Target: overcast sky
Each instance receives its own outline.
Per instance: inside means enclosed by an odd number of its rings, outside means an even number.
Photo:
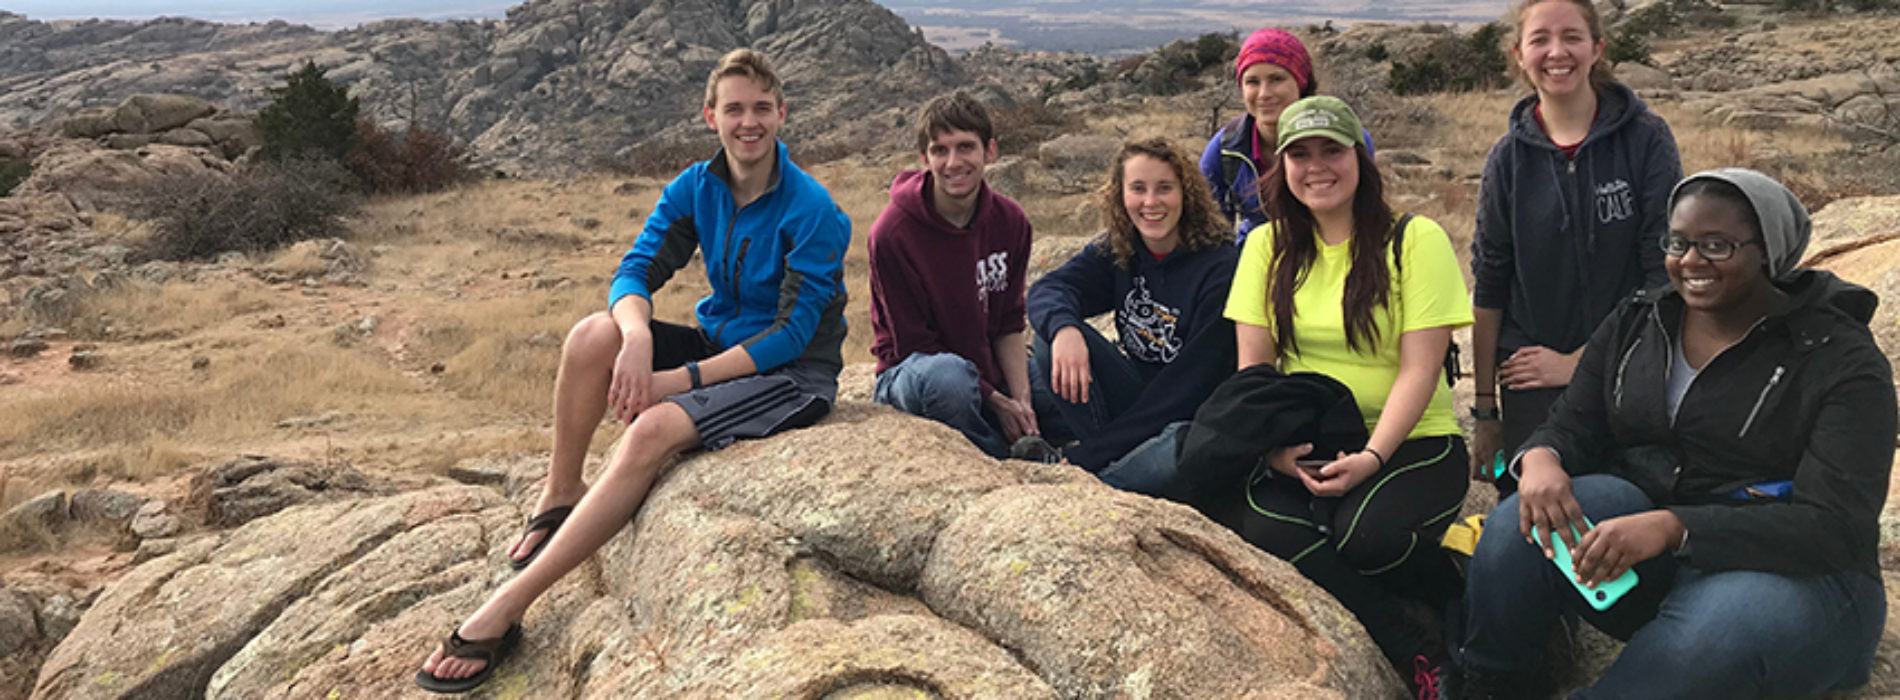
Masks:
[[[429,19],[500,18],[507,8],[523,0],[333,0],[326,2],[271,0],[0,0],[0,8],[38,20],[97,17],[120,19],[147,19],[160,16],[184,16],[220,22],[245,22],[277,19],[329,29],[346,27],[380,19],[403,17]],[[1326,16],[1351,16],[1370,10],[1378,13],[1390,11],[1402,18],[1416,12],[1449,9],[1460,11],[1483,5],[1489,12],[1500,12],[1505,0],[1334,0],[1321,4],[1275,0],[1177,0],[1169,6],[1212,10],[1274,7],[1274,14],[1286,8],[1302,8],[1301,15],[1317,12]],[[1084,9],[1089,3],[1070,0],[887,0],[883,4],[900,8],[931,7],[985,9],[1017,5],[1058,6],[1071,4]]]
[[[506,0],[333,0],[319,3],[270,0],[0,0],[0,8],[38,20],[97,17],[121,19],[147,19],[160,16],[184,16],[220,22],[245,22],[278,19],[325,28],[339,28],[379,19],[403,17],[429,19],[474,18],[497,18],[503,16],[507,7],[520,3]]]

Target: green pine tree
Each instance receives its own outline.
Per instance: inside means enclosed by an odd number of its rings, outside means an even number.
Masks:
[[[335,84],[325,77],[325,71],[308,60],[303,67],[287,75],[285,86],[269,89],[273,102],[257,113],[256,123],[263,141],[260,154],[265,160],[280,161],[293,157],[323,156],[340,161],[356,143],[359,100],[350,96],[346,87]]]

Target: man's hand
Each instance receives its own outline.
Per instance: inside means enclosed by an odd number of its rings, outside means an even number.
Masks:
[[[1499,368],[1499,383],[1508,389],[1520,391],[1535,389],[1563,387],[1569,384],[1575,371],[1582,350],[1567,355],[1541,346],[1529,346],[1518,350]]]
[[[635,416],[660,398],[653,393],[652,342],[650,332],[645,326],[624,332],[620,349],[616,357],[608,399],[616,421],[625,424],[631,423]]]
[[[1088,388],[1092,381],[1088,348],[1081,331],[1070,325],[1058,331],[1052,342],[1050,364],[1052,389],[1071,404],[1086,404],[1088,400]]]
[[[1577,533],[1586,533],[1589,527],[1582,511],[1571,490],[1571,480],[1551,450],[1539,448],[1526,453],[1522,458],[1518,497],[1519,501],[1520,533],[1526,540],[1540,547],[1547,559],[1556,556],[1549,537],[1561,537],[1572,551],[1576,551]],[[1537,528],[1539,537],[1533,538],[1532,527]]]
[[[1013,443],[1025,435],[1040,435],[1035,413],[1027,400],[1017,401],[999,391],[994,391],[989,396],[986,403],[999,420],[1007,442]]]
[[[1572,548],[1573,568],[1580,582],[1591,587],[1618,578],[1636,564],[1661,555],[1682,541],[1684,526],[1672,512],[1659,509],[1613,518],[1598,524]]]

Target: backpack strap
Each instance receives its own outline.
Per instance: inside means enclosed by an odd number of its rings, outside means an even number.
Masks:
[[[1403,275],[1403,245],[1405,232],[1415,215],[1411,213],[1403,213],[1397,220],[1391,243],[1395,274]],[[1448,345],[1443,361],[1444,375],[1447,386],[1455,386],[1456,380],[1462,376],[1460,357],[1460,350],[1456,341],[1452,340]]]
[[[1238,215],[1241,210],[1241,198],[1236,183],[1240,168],[1240,164],[1223,152],[1219,154],[1219,161],[1225,191],[1224,195],[1225,203]]]

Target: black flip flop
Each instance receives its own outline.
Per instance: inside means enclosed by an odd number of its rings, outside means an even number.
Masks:
[[[546,534],[533,547],[524,558],[518,559],[510,558],[510,566],[516,570],[523,570],[536,559],[573,511],[573,506],[560,506],[548,510],[535,516],[529,520],[521,536],[523,538],[537,531],[545,530]]]
[[[463,693],[477,688],[489,678],[495,669],[519,643],[523,635],[521,624],[513,623],[504,635],[498,638],[478,640],[465,640],[454,630],[444,642],[444,658],[458,658],[485,661],[484,667],[472,676],[456,679],[441,679],[424,670],[418,670],[415,676],[415,683],[424,690],[439,693]]]

